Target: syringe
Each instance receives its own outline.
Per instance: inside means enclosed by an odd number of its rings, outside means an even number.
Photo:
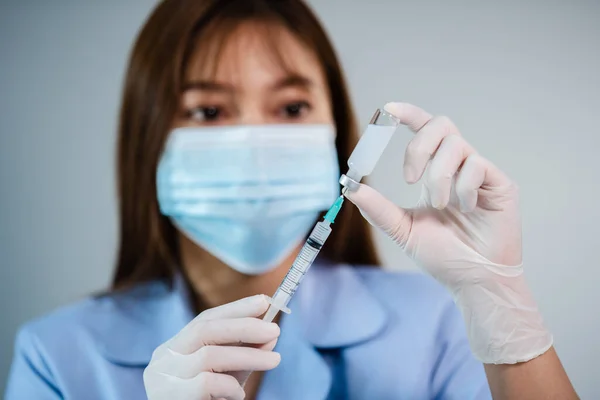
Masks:
[[[315,226],[274,295],[263,320],[271,322],[280,310],[289,314],[290,310],[287,306],[307,271],[313,263],[319,252],[332,230],[331,225],[334,221],[342,206],[344,197],[340,196],[330,208],[324,217],[323,221],[319,221]]]

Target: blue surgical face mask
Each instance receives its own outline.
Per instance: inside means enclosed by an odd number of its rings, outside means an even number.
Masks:
[[[233,268],[245,274],[259,274],[274,268],[303,240],[316,221],[320,212],[327,209],[339,194],[339,171],[333,126],[327,125],[291,124],[187,128],[176,129],[169,135],[157,172],[158,201],[161,211],[191,240]]]

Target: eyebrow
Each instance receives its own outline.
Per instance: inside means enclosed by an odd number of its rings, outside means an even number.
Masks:
[[[313,85],[313,81],[306,77],[299,75],[290,75],[275,83],[270,90],[279,90],[290,87],[295,87],[308,88]]]
[[[234,90],[233,86],[223,83],[212,81],[192,81],[184,84],[182,90],[184,92],[191,90],[198,90],[218,92],[233,92]]]
[[[235,89],[232,85],[215,81],[191,81],[183,84],[182,93],[191,90],[198,90],[216,92],[223,92],[228,93],[235,92]],[[299,75],[290,75],[282,79],[281,79],[271,86],[270,90],[273,91],[281,90],[290,87],[298,87],[307,89],[313,85],[313,81],[306,77]]]

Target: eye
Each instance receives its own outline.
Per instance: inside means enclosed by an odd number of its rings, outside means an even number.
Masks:
[[[203,107],[197,107],[190,110],[186,113],[188,118],[200,123],[207,122],[213,122],[219,119],[222,115],[222,111],[219,107],[211,106],[206,107],[202,106]]]
[[[281,112],[283,117],[293,119],[302,117],[306,112],[310,110],[310,106],[308,102],[304,101],[300,101],[296,102],[293,102],[285,105]]]

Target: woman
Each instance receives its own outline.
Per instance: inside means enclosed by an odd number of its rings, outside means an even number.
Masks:
[[[515,185],[466,143],[449,119],[433,116],[412,105],[391,102],[385,108],[417,134],[406,151],[404,174],[408,182],[420,181],[428,164],[423,201],[413,210],[400,210],[367,186],[345,194],[373,224],[385,230],[415,261],[443,285],[418,274],[389,274],[380,270],[367,225],[353,206],[346,204],[318,261],[310,270],[289,307],[294,311],[272,324],[259,319],[269,305],[265,295],[274,293],[312,226],[340,192],[336,180],[356,142],[356,128],[342,72],[328,38],[312,13],[300,0],[165,0],[159,4],[142,30],[133,49],[124,90],[119,133],[120,249],[112,292],[60,310],[21,329],[7,392],[7,399],[138,399],[226,399],[458,398],[576,398],[522,278],[520,232]],[[466,335],[454,297],[469,329]]]

